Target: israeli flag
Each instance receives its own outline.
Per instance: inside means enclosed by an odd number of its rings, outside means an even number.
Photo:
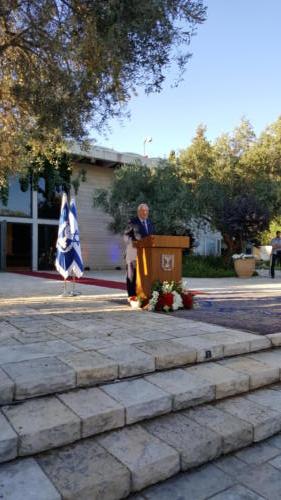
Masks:
[[[70,203],[70,211],[69,215],[70,229],[72,241],[73,249],[73,261],[71,266],[71,270],[74,275],[79,278],[83,275],[83,271],[84,269],[82,256],[81,251],[80,238],[78,226],[78,220],[76,204],[74,196],[72,197]]]
[[[70,229],[69,212],[69,207],[66,193],[63,193],[61,206],[61,210],[59,223],[58,236],[56,247],[57,251],[55,263],[55,266],[58,272],[66,279],[70,276],[72,263],[73,263],[73,243]]]

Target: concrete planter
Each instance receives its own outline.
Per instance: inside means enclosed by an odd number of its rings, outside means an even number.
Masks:
[[[241,278],[251,278],[255,270],[255,259],[253,258],[247,258],[245,259],[238,259],[234,260],[234,265],[235,271],[238,277]]]

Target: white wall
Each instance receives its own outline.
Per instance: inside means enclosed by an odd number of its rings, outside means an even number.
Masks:
[[[74,177],[76,171],[85,168],[86,172],[86,182],[81,182],[78,194],[76,198],[79,221],[80,238],[83,258],[85,267],[90,267],[90,269],[113,269],[119,266],[124,267],[124,261],[123,256],[124,252],[122,239],[119,235],[115,235],[109,231],[107,227],[111,218],[100,209],[93,207],[93,200],[94,190],[98,188],[108,188],[112,182],[114,173],[113,169],[106,167],[101,167],[93,165],[80,165],[74,168]]]

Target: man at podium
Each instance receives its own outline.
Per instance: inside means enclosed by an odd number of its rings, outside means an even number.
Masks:
[[[143,238],[147,236],[155,233],[154,227],[152,221],[148,218],[149,214],[149,208],[147,204],[143,203],[138,206],[137,211],[137,217],[132,218],[129,222],[127,227],[124,233],[124,240],[126,244],[126,251],[125,255],[126,263],[126,283],[127,287],[128,297],[136,296],[136,271],[137,249],[133,247],[133,241],[141,240]]]

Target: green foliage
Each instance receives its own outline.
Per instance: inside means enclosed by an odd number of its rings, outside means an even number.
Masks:
[[[0,99],[1,107],[0,130],[0,174],[20,168],[22,152],[27,143],[40,144],[54,140],[73,139],[82,140],[90,126],[98,131],[110,117],[124,114],[124,104],[128,102],[139,86],[143,86],[146,93],[161,90],[165,76],[172,64],[178,67],[180,77],[190,57],[188,46],[197,26],[206,19],[206,9],[201,0],[123,0],[119,1],[89,0],[26,0],[22,1],[1,0],[0,17]]]
[[[183,257],[183,264],[182,277],[191,277],[214,278],[233,277],[235,276],[235,272],[232,264],[227,265],[222,257],[189,255]]]
[[[260,239],[261,233],[267,229],[271,219],[281,213],[281,118],[270,127],[257,139],[249,122],[243,119],[239,127],[230,135],[224,134],[212,144],[206,139],[204,127],[200,126],[190,147],[180,153],[177,161],[182,171],[182,179],[191,186],[198,217],[209,222],[213,228],[222,232],[223,238],[227,248],[227,255],[234,253],[240,253],[248,240],[256,242]]]
[[[106,212],[112,216],[112,221],[110,225],[111,230],[118,233],[122,233],[127,224],[129,218],[136,215],[138,205],[144,202],[148,204],[150,208],[150,214],[155,226],[157,234],[185,235],[189,234],[188,220],[190,221],[193,209],[192,196],[190,188],[181,181],[178,167],[167,162],[162,162],[153,168],[141,165],[129,165],[122,167],[115,172],[115,177],[111,190],[96,190],[94,197],[94,205],[102,207]]]
[[[270,245],[271,240],[276,237],[276,233],[277,231],[281,231],[281,217],[274,218],[271,222],[268,230],[262,233],[260,240],[260,244],[263,245]]]
[[[180,294],[183,292],[182,282],[169,281],[171,282],[157,280],[152,284],[151,293],[155,291],[162,293],[165,291],[165,293],[170,293],[174,291],[175,291]]]
[[[68,193],[72,187],[77,195],[81,180],[85,180],[85,170],[81,169],[74,179],[72,175],[71,157],[65,152],[53,149],[49,150],[47,154],[35,154],[30,147],[26,153],[28,165],[22,173],[19,178],[20,187],[23,192],[27,191],[30,185],[36,190],[43,193],[47,201],[50,201],[55,191],[64,191]],[[4,205],[8,205],[9,191],[8,178],[5,183],[0,188],[0,199]],[[44,189],[39,181],[44,178]]]

